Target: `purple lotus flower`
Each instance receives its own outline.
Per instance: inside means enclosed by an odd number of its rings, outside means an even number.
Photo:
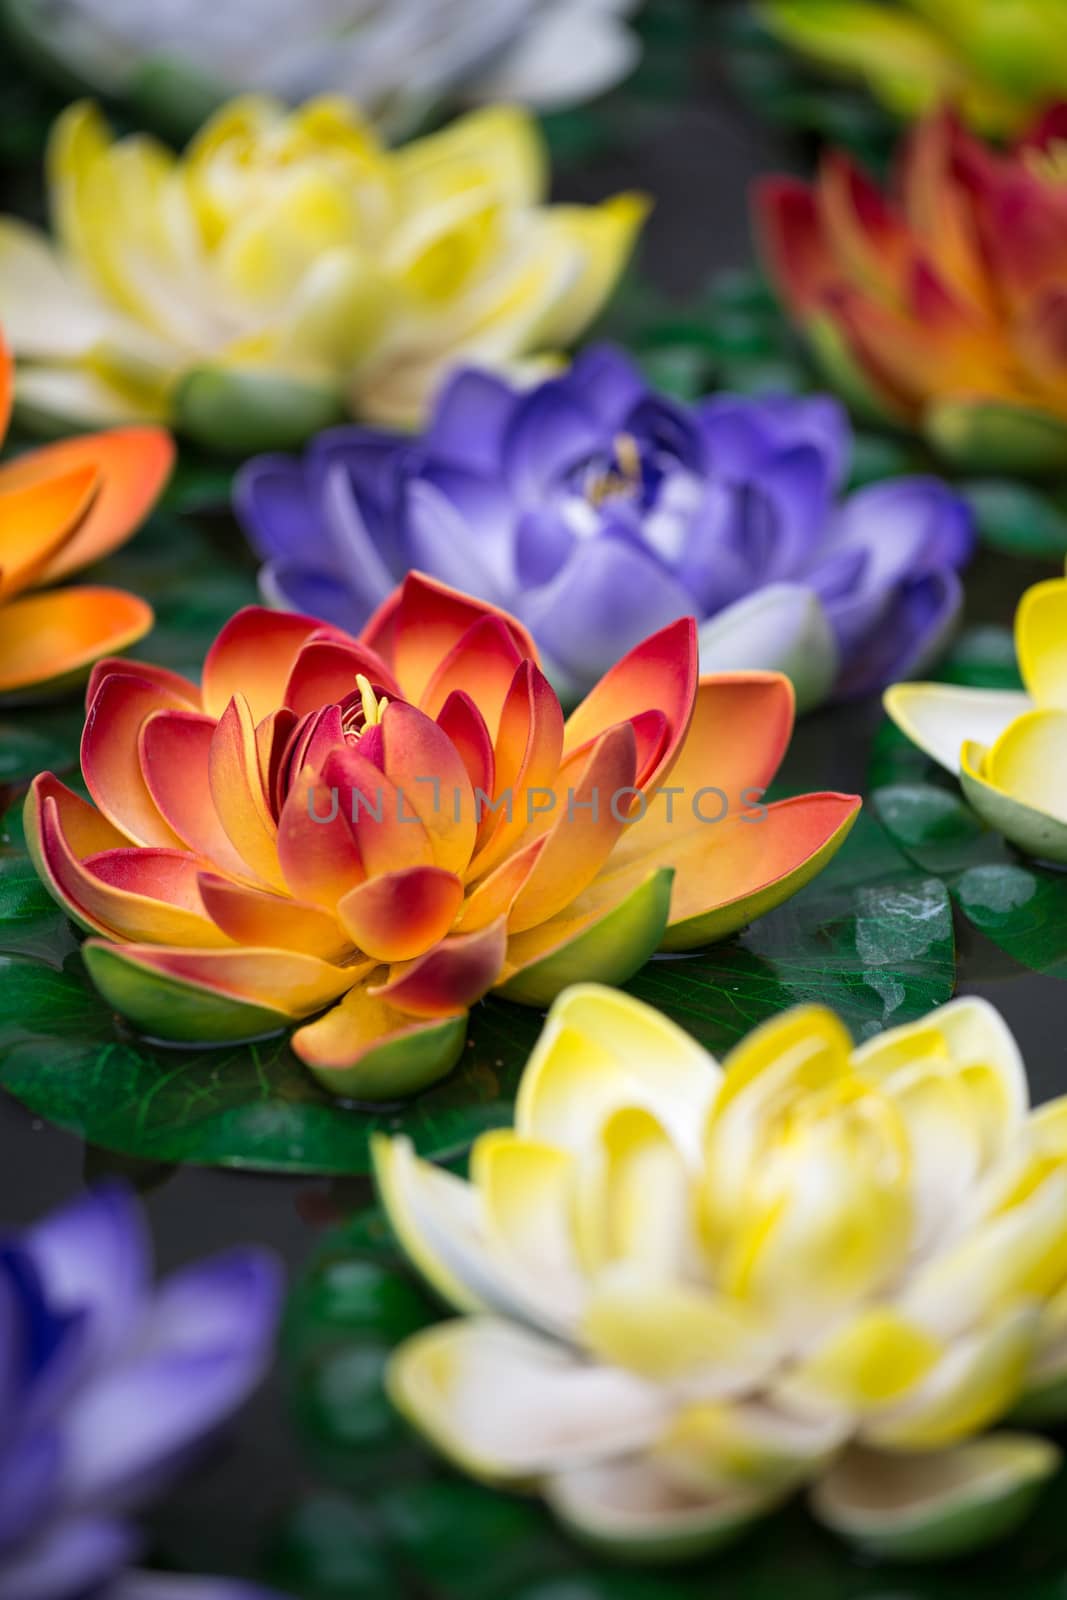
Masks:
[[[721,394],[688,408],[652,390],[623,354],[603,346],[581,354],[567,373],[523,392],[480,370],[464,369],[443,389],[427,430],[416,439],[347,426],[320,434],[301,462],[277,455],[247,462],[235,483],[236,514],[265,565],[260,578],[269,603],[318,615],[356,631],[404,572],[413,567],[514,611],[532,630],[560,695],[579,697],[632,645],[682,614],[698,617],[703,669],[778,668],[793,677],[800,705],[865,694],[923,669],[941,649],[962,600],[958,570],[973,551],[972,518],[964,502],[936,478],[908,477],[841,496],[850,450],[850,429],[842,408],[829,397],[755,399]]]
[[[179,1578],[127,1570],[139,1543],[128,1516],[168,1483],[198,1445],[232,1413],[259,1380],[269,1359],[281,1286],[273,1262],[257,1251],[237,1250],[182,1271],[152,1288],[148,1245],[137,1204],[125,1188],[107,1185],[25,1232],[0,1242],[0,1600],[268,1600],[263,1591],[223,1580]]]

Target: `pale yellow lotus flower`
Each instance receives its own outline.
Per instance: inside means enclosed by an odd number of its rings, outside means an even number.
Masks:
[[[755,1030],[720,1064],[660,1013],[616,990],[577,985],[557,999],[519,1085],[514,1128],[486,1133],[472,1147],[469,1182],[416,1158],[408,1139],[377,1138],[378,1187],[396,1237],[434,1289],[464,1315],[416,1334],[391,1359],[386,1384],[395,1403],[454,1463],[490,1482],[540,1490],[561,1519],[586,1538],[624,1554],[664,1557],[715,1547],[806,1486],[819,1519],[884,1556],[919,1558],[953,1553],[1000,1534],[1020,1518],[1059,1458],[1054,1445],[1028,1434],[984,1431],[1014,1409],[1040,1421],[1067,1411],[1067,1098],[1030,1112],[1025,1071],[1010,1032],[988,1002],[965,998],[855,1048],[841,1020],[820,1006],[794,1008]]]
[[[1028,855],[1067,866],[1067,577],[1042,581],[1026,590],[1017,606],[1014,628],[1017,662],[1024,689],[1006,690],[966,687],[933,682],[906,682],[892,685],[884,695],[885,708],[902,732],[934,761],[958,777],[966,799],[983,821]]]
[[[0,219],[0,314],[19,363],[17,396],[23,416],[52,423],[162,419],[213,446],[241,451],[290,445],[345,415],[392,424],[415,424],[450,368],[466,361],[518,371],[552,364],[600,309],[628,259],[647,204],[636,194],[621,194],[597,207],[545,205],[546,158],[534,121],[517,107],[497,106],[471,114],[440,131],[390,152],[345,98],[323,96],[292,112],[271,99],[245,96],[220,109],[179,157],[145,135],[112,140],[99,111],[88,102],[70,106],[54,126],[47,155],[53,239],[13,219]]]

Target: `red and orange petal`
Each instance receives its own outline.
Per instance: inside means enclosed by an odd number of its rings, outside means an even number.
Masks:
[[[211,747],[217,723],[199,712],[173,708],[152,710],[140,723],[136,737],[137,763],[147,797],[163,825],[197,855],[224,872],[255,883],[255,875],[232,844],[216,812],[210,784]]]
[[[428,836],[436,864],[451,873],[464,873],[470,862],[478,829],[474,794],[463,760],[446,733],[423,712],[405,702],[392,702],[386,707],[380,724],[384,773],[405,797],[409,811],[420,818]]]
[[[251,606],[236,613],[222,629],[206,655],[202,678],[202,701],[205,712],[218,719],[235,693],[244,693],[256,723],[283,704],[286,686],[301,647],[313,634],[332,636],[339,633],[313,618]]]
[[[754,790],[764,790],[773,779],[788,748],[794,724],[795,695],[790,680],[778,672],[753,671],[710,675],[699,682],[690,728],[660,795],[647,798],[643,819],[629,825],[618,849],[628,858],[679,836],[692,818],[693,798],[703,789],[717,789],[726,796],[730,811],[741,812],[751,804]]]
[[[517,667],[504,702],[494,749],[494,803],[505,802],[500,810],[492,811],[487,803],[482,806],[478,852],[471,864],[470,876],[481,876],[499,864],[536,823],[540,808],[550,803],[557,793],[563,736],[563,718],[558,698],[536,664],[526,661]]]
[[[380,654],[392,670],[406,699],[421,704],[426,689],[444,659],[473,624],[486,617],[500,619],[514,642],[520,657],[528,657],[539,663],[540,657],[530,634],[514,617],[494,606],[461,593],[419,572],[409,573],[396,591],[385,600],[360,634],[361,641]]]
[[[901,297],[916,245],[905,222],[890,209],[878,188],[844,152],[830,149],[822,158],[818,183],[818,204],[828,247],[837,264],[853,282],[891,302]]]
[[[70,847],[79,860],[98,853],[127,846],[129,839],[111,824],[97,809],[72,791],[49,771],[37,776],[30,785],[23,808],[24,823],[28,848],[40,872],[40,821],[46,801],[54,803],[59,824]]]
[[[39,819],[39,844],[45,879],[55,898],[81,926],[114,939],[165,944],[227,946],[231,941],[207,916],[198,890],[198,863],[190,854],[178,850],[125,846],[79,860],[63,835],[55,799],[45,799]]]
[[[794,315],[802,321],[821,308],[828,292],[840,282],[841,274],[828,243],[815,194],[810,186],[798,179],[771,177],[757,181],[753,191],[756,229],[762,254],[771,278],[786,298]]]
[[[438,866],[418,866],[370,878],[343,897],[337,907],[338,919],[356,947],[369,956],[386,963],[403,962],[421,956],[448,935],[463,902],[463,886],[460,878]]]
[[[154,619],[152,609],[140,598],[115,589],[77,587],[21,597],[3,608],[0,630],[0,696],[63,690],[80,683],[98,657],[131,647],[151,629]]]
[[[768,806],[762,818],[737,816],[699,826],[682,839],[636,859],[628,870],[632,880],[649,862],[675,868],[668,930],[663,941],[663,949],[681,950],[695,948],[729,935],[791,897],[823,868],[845,839],[861,810],[859,796],[831,793],[806,794]]]
[[[430,716],[437,717],[453,691],[461,689],[470,694],[478,708],[495,743],[503,707],[516,671],[526,657],[505,622],[500,617],[484,617],[477,620],[442,659],[417,701]]]
[[[263,787],[254,725],[248,705],[243,696],[237,693],[229,703],[213,732],[210,744],[208,773],[211,798],[216,815],[233,848],[256,876],[276,890],[285,890],[287,885],[278,860],[276,824]]]
[[[89,791],[102,813],[134,843],[167,847],[180,846],[184,841],[163,818],[144,779],[140,754],[140,732],[147,718],[157,710],[177,710],[188,716],[184,701],[164,688],[132,673],[111,675],[103,680],[89,709],[81,741],[81,767]],[[172,784],[186,781],[187,773],[170,774]]]
[[[695,619],[685,616],[657,632],[632,649],[600,681],[566,721],[564,754],[571,755],[617,722],[631,721],[651,710],[662,712],[667,721],[667,741],[657,738],[638,770],[635,782],[642,788],[651,787],[668,773],[688,730],[698,683],[698,652]]]
[[[88,710],[102,682],[113,674],[134,675],[153,684],[171,698],[181,701],[191,710],[201,711],[199,688],[184,676],[165,668],[131,658],[107,656],[94,663],[86,687],[85,705]]]
[[[366,877],[416,866],[435,864],[434,846],[427,829],[407,792],[396,786],[380,768],[362,753],[369,740],[366,734],[356,747],[342,747],[331,754],[323,768],[323,781],[329,791],[338,795],[341,814],[351,827]]]
[[[636,793],[636,743],[631,725],[621,722],[598,739],[572,789],[556,799],[560,811],[529,874],[513,902],[508,917],[509,933],[516,934],[546,921],[563,910],[591,883],[608,859],[623,829]]]
[[[411,1015],[427,1018],[450,1016],[466,1010],[485,995],[499,978],[505,959],[507,940],[505,920],[501,917],[480,931],[448,937],[420,958],[390,971],[387,982],[372,988],[369,992],[394,1007]]]
[[[201,872],[198,882],[203,905],[215,924],[238,945],[268,946],[310,954],[332,963],[342,962],[354,954],[352,943],[334,917],[317,907],[277,894],[238,883],[214,873]]]
[[[352,797],[338,785],[328,786],[322,774],[307,766],[292,782],[279,817],[277,840],[278,860],[289,890],[296,898],[333,912],[342,897],[367,877],[351,820]]]
[[[13,484],[4,482],[5,469],[0,466],[0,600],[6,600],[38,580],[63,546],[73,538],[78,524],[88,511],[99,488],[99,478],[92,466],[83,466],[35,483]]]
[[[63,440],[26,453],[0,467],[0,496],[9,490],[41,489],[58,476],[78,472],[92,473],[98,486],[95,498],[73,533],[39,576],[38,582],[52,582],[105,557],[133,534],[151,510],[165,486],[173,466],[175,452],[172,438],[162,429],[147,426],[123,428]]]
[[[343,701],[355,691],[357,674],[365,675],[376,690],[390,696],[398,695],[398,688],[388,667],[374,652],[353,640],[338,638],[313,638],[301,647],[282,695],[283,703],[300,716],[316,712],[326,705]]]
[[[493,743],[484,719],[470,695],[458,689],[450,695],[438,715],[436,721],[452,742],[464,765],[479,807],[477,845],[481,844],[495,825],[495,819],[483,800],[478,800],[479,795],[490,798],[495,794],[495,756]]]

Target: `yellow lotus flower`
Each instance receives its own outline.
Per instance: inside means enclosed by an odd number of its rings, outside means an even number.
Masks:
[[[1015,616],[1015,645],[1024,692],[960,687],[937,683],[901,683],[885,691],[885,707],[897,726],[932,759],[959,777],[968,802],[984,821],[1029,855],[1067,865],[1067,579],[1053,579],[1033,585],[1023,596]]]
[[[1059,1460],[1054,1446],[1024,1433],[979,1434],[1016,1406],[1036,1421],[1067,1407],[1067,1098],[1029,1113],[1026,1074],[1010,1032],[986,1001],[965,998],[854,1049],[841,1021],[821,1007],[795,1008],[752,1032],[721,1065],[659,1013],[618,991],[578,985],[557,999],[520,1084],[513,1129],[487,1132],[474,1145],[467,1182],[415,1157],[409,1140],[377,1138],[379,1190],[396,1236],[430,1284],[465,1316],[418,1333],[393,1355],[386,1380],[393,1401],[454,1463],[493,1483],[538,1488],[561,1519],[585,1538],[627,1554],[684,1555],[721,1543],[806,1485],[819,1519],[880,1554],[910,1558],[949,1554],[1007,1531]]]
[[[515,107],[499,106],[473,113],[437,133],[390,152],[344,97],[321,97],[292,112],[268,98],[242,97],[221,108],[179,156],[140,134],[112,142],[100,112],[88,102],[68,107],[53,129],[47,157],[54,241],[15,219],[0,219],[0,311],[19,361],[18,399],[26,415],[98,423],[147,418],[165,420],[214,447],[239,450],[289,446],[345,414],[402,425],[417,422],[445,373],[459,359],[510,369],[527,358],[556,359],[600,308],[624,266],[647,207],[642,197],[624,193],[598,207],[543,204],[547,162],[533,119]]]
[[[872,93],[895,114],[911,119],[952,98],[972,125],[988,133],[1005,134],[1018,130],[1043,102],[1067,95],[1067,0],[877,0],[769,0],[762,10],[773,32],[822,66],[864,79]]]

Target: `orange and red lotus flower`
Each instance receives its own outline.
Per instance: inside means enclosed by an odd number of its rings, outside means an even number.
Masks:
[[[79,681],[99,657],[127,648],[141,638],[153,624],[151,607],[134,595],[105,587],[62,587],[42,594],[24,593],[63,578],[110,553],[133,533],[161,492],[173,462],[173,445],[166,431],[153,427],[129,427],[72,438],[25,453],[0,466],[0,696],[19,698],[55,691]],[[12,403],[13,363],[0,338],[0,443],[6,432]]]
[[[777,177],[758,185],[756,207],[767,263],[781,293],[840,390],[870,413],[923,434],[942,455],[961,466],[1032,472],[1067,468],[1067,108],[1066,104],[1051,109],[1012,152],[1000,152],[974,138],[947,110],[925,118],[905,144],[895,185],[885,195],[841,151],[827,154],[815,184]]]
[[[467,1008],[490,990],[539,1006],[576,978],[624,982],[659,948],[684,951],[729,933],[800,889],[840,846],[860,807],[857,797],[829,793],[758,803],[790,740],[793,690],[780,674],[752,672],[699,678],[694,622],[683,618],[640,644],[605,677],[566,721],[525,628],[505,613],[414,573],[394,592],[358,639],[306,617],[249,608],[227,623],[206,658],[202,687],[139,662],[105,661],[93,671],[81,766],[95,807],[44,773],[27,797],[27,833],[40,874],[67,913],[93,935],[83,946],[90,975],[108,1001],[148,1035],[176,1040],[248,1039],[299,1022],[292,1045],[325,1086],[360,1100],[412,1092],[449,1070],[463,1046]]]

